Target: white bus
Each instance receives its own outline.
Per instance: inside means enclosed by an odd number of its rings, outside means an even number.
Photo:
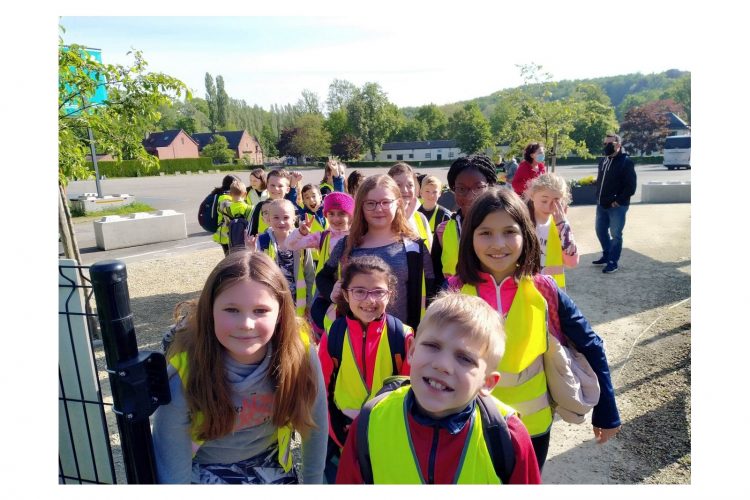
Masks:
[[[667,137],[664,146],[663,164],[670,170],[683,168],[691,169],[690,161],[691,151],[691,136],[687,135],[680,136],[671,136]]]

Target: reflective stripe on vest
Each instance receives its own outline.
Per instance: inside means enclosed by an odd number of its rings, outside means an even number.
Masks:
[[[565,278],[562,253],[562,244],[557,229],[554,217],[550,215],[548,221],[549,225],[545,255],[545,259],[543,263],[543,268],[541,272],[543,274],[552,276],[555,280],[560,288],[565,288]]]
[[[521,419],[532,437],[547,433],[552,423],[552,416],[542,358],[542,354],[547,350],[547,304],[530,277],[524,277],[519,281],[517,290],[505,320],[506,346],[505,353],[498,366],[498,370],[501,374],[500,382],[492,392],[494,396],[517,410]],[[476,286],[466,284],[461,288],[463,294],[479,296]]]
[[[409,386],[404,386],[395,390],[374,406],[370,415],[368,431],[369,449],[371,460],[374,484],[422,484],[426,483],[418,463],[408,427],[407,409],[405,404]],[[500,480],[495,473],[491,457],[484,440],[478,406],[476,405],[456,472],[452,480],[452,484],[500,484]],[[503,416],[508,413],[507,407],[498,404],[498,408]]]
[[[285,426],[277,428],[278,461],[285,471],[290,472],[292,465],[291,438],[294,430],[290,424]],[[184,392],[187,387],[187,381],[189,370],[187,352],[182,351],[173,356],[169,359],[169,364],[175,368],[181,381]],[[190,428],[192,455],[193,459],[200,448],[206,441],[198,437],[198,430],[203,422],[204,418],[202,412],[195,412],[191,417],[191,424]],[[306,326],[302,325],[299,330],[299,334],[305,346],[305,350],[309,355],[310,349],[310,339],[309,332]]]
[[[457,263],[460,237],[460,227],[455,219],[451,218],[447,223],[443,232],[441,261],[442,265],[442,271],[444,275],[455,275]]]
[[[366,382],[366,373],[362,371],[356,361],[348,325],[344,333],[340,368],[339,368],[334,391],[334,401],[336,405],[344,414],[353,419],[357,416],[362,406],[382,388],[383,382],[387,377],[394,375],[393,366],[386,322],[384,322],[379,341],[373,368],[372,387],[368,390]]]
[[[421,238],[427,242],[428,236],[427,230],[424,224],[423,219],[420,215],[420,212],[415,210],[415,211],[412,217],[415,222],[420,239]]]
[[[295,283],[296,290],[295,305],[295,311],[298,316],[303,318],[307,304],[306,298],[307,286],[305,279],[304,265],[306,249],[299,251],[299,262],[295,261],[297,268]],[[277,250],[277,244],[275,239],[271,233],[267,233],[270,235],[270,240],[269,247],[263,251],[278,264],[276,260]]]

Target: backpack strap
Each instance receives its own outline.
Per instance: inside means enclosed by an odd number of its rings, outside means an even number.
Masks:
[[[491,457],[495,472],[502,482],[502,484],[509,484],[511,476],[515,466],[515,452],[512,444],[510,432],[505,419],[500,413],[491,396],[479,396],[476,401],[479,406],[483,429],[484,439]]]
[[[258,236],[258,244],[261,251],[265,251],[269,248],[271,239],[269,234],[266,231]]]
[[[400,372],[405,354],[404,328],[403,323],[392,315],[386,314],[386,324],[387,334],[391,355],[394,375],[398,375]]]
[[[383,386],[376,396],[367,402],[362,408],[357,418],[357,427],[356,431],[357,445],[357,458],[359,465],[360,471],[364,484],[374,484],[369,448],[369,440],[368,436],[369,420],[371,412],[375,405],[383,399],[392,391],[405,385],[410,384],[410,378],[401,376],[395,376],[386,378]]]
[[[329,330],[327,339],[328,341],[328,352],[330,357],[334,360],[337,365],[340,365],[343,350],[344,336],[347,326],[346,316],[341,316],[334,321]]]

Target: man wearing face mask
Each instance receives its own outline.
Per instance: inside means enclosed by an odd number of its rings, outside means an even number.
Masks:
[[[633,162],[622,149],[620,136],[616,134],[607,134],[604,143],[604,157],[599,161],[597,180],[597,203],[595,227],[596,233],[602,248],[602,257],[592,262],[596,265],[605,265],[602,272],[608,275],[617,271],[623,243],[622,235],[631,196],[636,192],[636,175]]]
[[[528,182],[546,172],[545,166],[543,162],[545,158],[543,145],[539,143],[529,143],[524,150],[524,160],[519,164],[511,183],[514,190],[519,196],[523,196],[525,190]]]

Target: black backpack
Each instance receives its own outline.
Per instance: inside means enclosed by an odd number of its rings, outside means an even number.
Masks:
[[[509,484],[515,465],[515,454],[506,420],[499,411],[491,396],[478,396],[477,401],[482,422],[484,439],[490,455],[495,472],[503,484]],[[376,397],[367,402],[362,408],[358,416],[357,433],[357,457],[364,484],[373,484],[372,464],[370,460],[368,430],[370,413],[375,405],[392,391],[410,383],[410,378],[402,376],[395,376],[387,379]]]
[[[198,212],[198,221],[200,226],[206,231],[214,234],[218,228],[218,198],[221,194],[211,192],[200,204]]]
[[[249,234],[250,224],[245,214],[237,215],[233,217],[227,214],[223,214],[228,220],[228,245],[230,251],[234,250],[245,249],[245,237]]]

